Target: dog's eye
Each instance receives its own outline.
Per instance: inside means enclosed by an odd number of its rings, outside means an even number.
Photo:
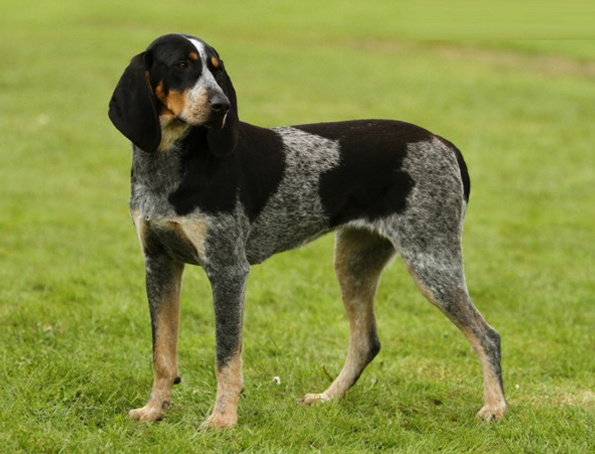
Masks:
[[[175,66],[179,69],[184,70],[188,69],[188,63],[184,61],[182,62],[180,62]]]

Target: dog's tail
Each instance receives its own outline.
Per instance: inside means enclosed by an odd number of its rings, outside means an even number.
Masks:
[[[464,159],[460,150],[453,144],[447,140],[442,137],[438,136],[439,139],[446,145],[454,151],[455,155],[459,168],[461,176],[463,186],[464,198],[467,205],[470,197],[471,184],[469,175],[466,163]]]

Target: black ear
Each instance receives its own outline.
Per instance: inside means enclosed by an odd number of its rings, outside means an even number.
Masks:
[[[212,128],[208,130],[207,137],[208,145],[210,150],[215,156],[222,157],[229,155],[235,150],[237,143],[239,122],[236,93],[232,83],[224,68],[216,76],[216,80],[229,100],[230,104],[230,109],[226,117],[224,126],[219,129]]]
[[[116,128],[134,144],[139,148],[148,152],[156,151],[161,141],[161,130],[154,100],[154,96],[150,87],[144,61],[145,53],[141,53],[133,58],[120,79],[116,87],[109,104],[109,117]]]

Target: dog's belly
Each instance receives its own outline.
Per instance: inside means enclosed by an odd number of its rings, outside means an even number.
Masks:
[[[289,211],[284,213],[274,219],[269,219],[266,224],[257,225],[251,232],[246,245],[246,256],[250,264],[257,264],[262,262],[272,255],[299,247],[315,239],[332,230],[328,224],[328,220],[321,216],[306,216],[298,211],[294,212]]]

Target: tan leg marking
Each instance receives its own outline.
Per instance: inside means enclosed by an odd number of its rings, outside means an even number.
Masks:
[[[495,420],[500,420],[507,411],[506,401],[498,378],[479,339],[473,333],[468,324],[462,324],[446,311],[444,311],[441,305],[432,294],[431,290],[426,287],[417,277],[408,263],[405,264],[407,268],[418,288],[427,300],[440,309],[461,331],[466,336],[477,355],[482,366],[484,381],[484,405],[481,410],[477,413],[477,417],[488,422]],[[485,329],[492,329],[482,316],[473,305],[474,304],[470,301],[458,304],[459,311],[464,312],[468,322],[482,328],[485,333]],[[459,298],[468,299],[467,293],[462,292]]]
[[[308,394],[298,401],[304,405],[342,398],[357,380],[365,368],[379,351],[379,346],[374,309],[374,298],[382,270],[393,255],[394,250],[388,241],[374,234],[361,230],[349,230],[345,229],[337,235],[335,254],[335,269],[341,290],[342,298],[349,320],[349,344],[347,358],[343,368],[340,373],[327,390],[319,394]]]
[[[171,404],[170,394],[172,386],[178,376],[177,365],[177,349],[179,318],[179,301],[181,277],[183,270],[183,265],[175,263],[175,269],[172,270],[171,287],[167,294],[167,299],[163,299],[159,304],[156,322],[158,327],[154,347],[154,380],[151,395],[146,405],[141,408],[131,410],[127,415],[133,419],[143,421],[156,421],[161,419]]]
[[[211,415],[202,423],[201,428],[216,428],[218,429],[229,428],[237,423],[237,409],[239,397],[243,387],[242,364],[241,349],[232,357],[224,367],[216,369],[217,385],[216,401]]]
[[[469,340],[473,348],[477,354],[482,365],[484,377],[484,405],[481,410],[477,413],[477,417],[488,422],[495,420],[500,420],[507,411],[507,407],[504,395],[503,395],[499,380],[495,373],[479,340],[467,327],[460,329]]]

